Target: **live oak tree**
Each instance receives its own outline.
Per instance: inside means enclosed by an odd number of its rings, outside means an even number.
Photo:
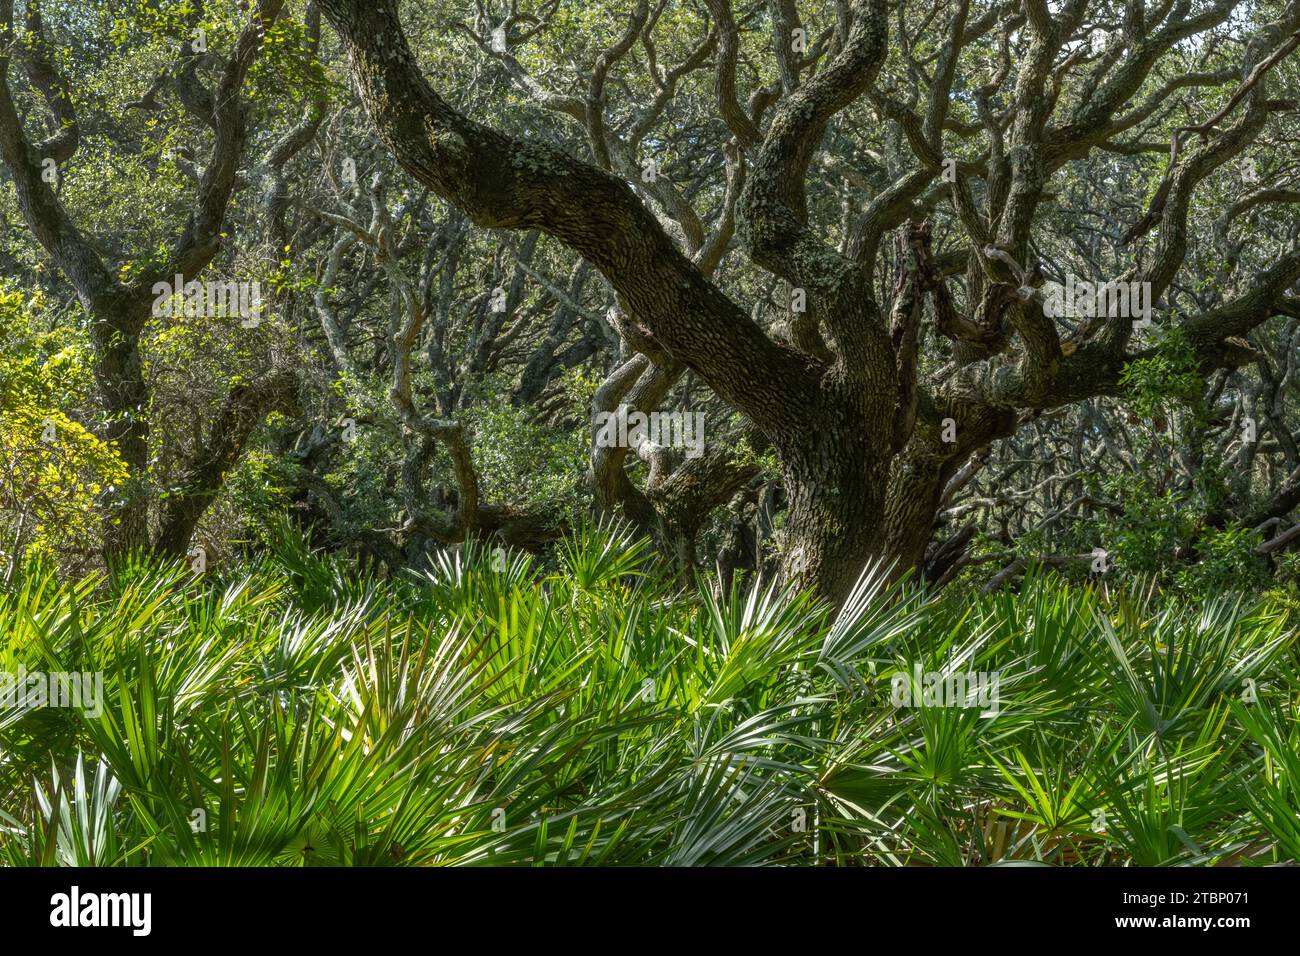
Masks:
[[[158,109],[157,95],[165,86],[207,134],[207,155],[201,173],[195,172],[190,204],[161,255],[134,249],[144,266],[124,275],[75,220],[59,196],[60,169],[74,161],[82,139],[74,84],[59,71],[38,2],[26,2],[22,36],[17,33],[12,0],[0,1],[0,155],[11,179],[19,208],[28,229],[71,286],[88,317],[101,412],[102,438],[115,446],[129,477],[107,496],[105,542],[110,552],[152,545],[165,552],[185,553],[199,517],[220,488],[254,426],[272,409],[295,407],[295,381],[285,370],[272,369],[254,381],[233,384],[213,411],[202,440],[182,465],[175,489],[159,507],[152,531],[149,510],[159,501],[149,488],[151,401],[140,341],[157,297],[155,284],[193,281],[217,256],[223,245],[226,212],[244,161],[250,105],[245,98],[244,83],[282,6],[281,0],[259,2],[222,62],[191,34],[179,43],[175,57],[136,105],[139,109]],[[44,137],[35,141],[16,106],[9,79],[14,60],[20,60],[30,89],[40,93],[47,111]],[[190,9],[190,22],[198,24],[202,9]],[[203,79],[214,73],[210,87]]]
[[[700,562],[763,568],[775,542],[787,576],[841,597],[869,558],[884,557],[942,582],[984,565],[997,586],[1037,559],[1070,568],[1100,545],[1131,569],[1170,569],[1187,562],[1254,573],[1293,548],[1300,493],[1294,160],[1297,15],[1294,3],[763,3],[689,2],[359,5],[315,3],[91,6],[46,0],[7,13],[0,166],[16,229],[0,247],[6,273],[85,314],[96,388],[56,414],[115,446],[128,476],[101,497],[109,551],[146,543],[177,554],[210,536],[242,539],[250,493],[314,526],[314,540],[396,566],[472,536],[538,550],[563,532],[589,503],[657,537],[685,575]],[[152,281],[231,275],[264,279],[270,307],[260,328],[151,318]],[[609,448],[594,440],[597,416],[619,409],[705,411],[707,447],[698,459],[644,440]],[[1148,283],[1153,320],[1047,314],[1048,285],[1070,279]],[[0,504],[12,568],[37,511]],[[40,361],[17,345],[17,368]]]
[[[782,337],[769,334],[711,278],[697,240],[676,241],[620,168],[618,138],[601,120],[608,71],[639,41],[650,51],[646,22],[665,8],[636,5],[619,40],[596,57],[587,88],[556,104],[581,125],[585,141],[562,148],[538,138],[508,135],[454,108],[444,92],[456,78],[424,75],[406,40],[394,0],[322,0],[321,9],[347,46],[353,76],[377,134],[406,171],[484,227],[541,230],[593,263],[617,292],[619,331],[636,343],[648,366],[687,366],[767,437],[780,457],[788,501],[783,557],[785,573],[836,598],[845,594],[869,557],[885,555],[908,567],[921,562],[947,488],[976,453],[1038,413],[1117,391],[1125,366],[1148,352],[1124,315],[1070,325],[1044,313],[1036,252],[1055,177],[1101,151],[1133,156],[1154,148],[1169,158],[1140,189],[1148,200],[1115,244],[1127,251],[1109,278],[1149,284],[1156,324],[1178,324],[1202,374],[1257,360],[1243,334],[1296,307],[1288,292],[1300,274],[1300,252],[1293,242],[1249,276],[1237,275],[1221,302],[1190,314],[1170,307],[1170,292],[1187,258],[1189,219],[1206,178],[1252,148],[1296,103],[1279,93],[1272,74],[1297,47],[1300,11],[1295,4],[1257,9],[1230,52],[1219,41],[1238,3],[1040,3],[914,5],[870,0],[839,5],[813,38],[792,3],[773,3],[768,16],[738,18],[726,0],[710,0],[700,55],[711,59],[716,113],[728,131],[737,181],[736,236],[751,263],[787,284],[798,304]],[[853,123],[882,122],[908,155],[861,161],[844,239],[832,245],[810,209],[810,179],[825,144]],[[514,6],[496,25],[507,50],[548,14],[522,16]],[[1224,93],[1217,111],[1189,104],[1195,122],[1166,107],[1173,92]],[[945,256],[936,255],[925,216],[944,217],[953,233]],[[883,308],[874,282],[881,263],[895,257],[897,279]],[[1294,192],[1275,188],[1254,202],[1293,203]],[[942,361],[926,361],[917,348],[922,339],[940,350]],[[741,72],[741,49],[766,60]],[[763,45],[744,42],[757,28],[767,31]],[[896,249],[885,239],[908,222]],[[1188,70],[1199,55],[1215,69]]]

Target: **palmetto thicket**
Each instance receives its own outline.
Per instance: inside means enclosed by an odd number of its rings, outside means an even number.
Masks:
[[[707,578],[691,593],[652,568],[647,547],[606,526],[578,533],[545,569],[526,557],[467,549],[448,553],[426,573],[378,583],[287,538],[258,562],[197,577],[185,564],[126,563],[72,585],[32,569],[0,593],[0,671],[103,671],[105,700],[98,718],[72,708],[0,711],[0,860],[9,865],[462,865],[989,864],[1027,860],[1059,865],[1278,863],[1300,859],[1300,774],[1296,627],[1288,609],[1223,597],[1184,607],[1146,591],[1120,593],[1031,576],[1017,595],[934,598],[869,570],[841,612],[752,583],[722,595]],[[997,715],[974,708],[892,704],[893,676],[912,673],[964,670],[1000,675]]]

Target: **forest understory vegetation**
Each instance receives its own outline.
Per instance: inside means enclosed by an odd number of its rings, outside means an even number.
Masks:
[[[521,553],[500,557],[472,546],[443,553],[428,569],[378,581],[286,534],[259,559],[199,578],[185,563],[132,560],[72,584],[33,566],[0,595],[0,671],[103,674],[98,707],[11,709],[0,723],[0,859],[10,865],[996,865],[1267,865],[1300,860],[1300,752],[1294,703],[1300,690],[1295,600],[1221,595],[1165,600],[1152,585],[1095,586],[1032,571],[1017,593],[937,593],[869,570],[841,609],[754,580],[724,593],[714,577],[687,591],[656,565],[645,540],[611,525],[588,527],[561,545],[548,569]]]

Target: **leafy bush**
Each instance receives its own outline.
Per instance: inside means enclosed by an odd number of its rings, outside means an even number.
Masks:
[[[91,385],[88,345],[76,331],[65,327],[46,330],[45,301],[40,295],[25,298],[22,293],[0,284],[0,577],[11,577],[22,562],[57,558],[73,569],[85,562],[97,539],[100,517],[95,508],[96,499],[108,500],[127,475],[115,448],[95,435],[85,422],[69,412],[82,406]]]
[[[841,611],[762,585],[681,593],[648,562],[645,546],[606,526],[587,529],[560,549],[553,573],[522,557],[471,547],[441,555],[425,573],[378,583],[289,539],[255,563],[194,576],[186,566],[133,561],[73,584],[31,567],[0,594],[0,671],[103,671],[103,713],[64,708],[0,710],[0,858],[11,865],[889,864],[1250,864],[1300,859],[1296,641],[1295,620],[1274,606],[1224,597],[1159,604],[1149,590],[1108,594],[1032,576],[1018,594],[932,596],[869,571]],[[997,674],[996,712],[941,704],[922,693],[902,707],[892,697],[919,673]]]

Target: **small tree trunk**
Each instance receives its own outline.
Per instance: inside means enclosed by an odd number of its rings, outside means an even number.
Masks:
[[[149,497],[146,478],[149,458],[148,388],[144,378],[138,330],[143,323],[126,317],[131,304],[122,305],[113,319],[96,313],[91,331],[97,359],[94,371],[107,419],[102,437],[114,445],[129,473],[126,481],[112,492],[103,528],[105,554],[114,555],[149,546]]]
[[[979,448],[1014,431],[1016,415],[1007,409],[992,409],[963,415],[957,423],[955,441],[943,442],[941,429],[932,422],[919,424],[908,444],[892,463],[888,495],[885,507],[885,548],[890,557],[897,561],[897,573],[922,566],[927,548],[934,534],[935,520],[948,482]]]

